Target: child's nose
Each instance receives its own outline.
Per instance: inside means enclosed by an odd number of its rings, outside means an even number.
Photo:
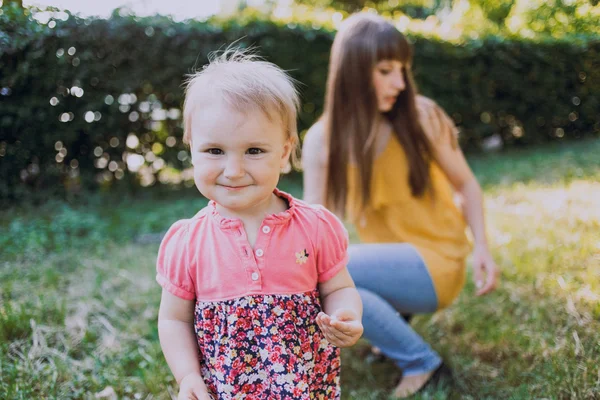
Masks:
[[[236,157],[229,157],[226,163],[225,168],[223,173],[225,177],[231,179],[243,176],[244,172],[243,161]]]

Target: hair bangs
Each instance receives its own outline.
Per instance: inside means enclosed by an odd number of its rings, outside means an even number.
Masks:
[[[412,54],[411,47],[404,35],[403,35],[393,26],[387,23],[380,25],[380,29],[377,33],[375,43],[376,47],[376,55],[377,61],[386,60],[396,60],[401,62],[404,64],[410,64],[412,61]]]

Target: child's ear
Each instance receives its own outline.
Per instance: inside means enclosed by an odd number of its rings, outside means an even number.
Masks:
[[[291,155],[291,153],[294,147],[294,143],[292,139],[287,139],[284,145],[284,151],[280,161],[280,169],[283,170],[287,168],[289,164],[289,160]]]

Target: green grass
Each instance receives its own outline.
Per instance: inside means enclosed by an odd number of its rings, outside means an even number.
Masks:
[[[502,284],[496,292],[481,299],[474,296],[471,282],[451,308],[433,315],[417,317],[413,325],[445,359],[457,374],[454,383],[430,390],[417,399],[600,399],[600,180],[600,141],[596,140],[490,155],[470,156],[470,163],[484,187],[491,249],[503,271]],[[143,234],[163,231],[176,219],[189,216],[206,203],[188,191],[113,198],[105,194],[83,199],[73,204],[55,200],[36,207],[24,205],[0,212],[0,399],[85,399],[92,398],[147,399],[168,399],[177,390],[160,351],[155,323],[160,290],[153,278],[157,245],[138,240]],[[343,399],[386,399],[399,374],[390,362],[366,363],[367,342],[361,341],[354,349],[343,351]],[[284,181],[284,188],[299,196],[300,184],[297,178]]]

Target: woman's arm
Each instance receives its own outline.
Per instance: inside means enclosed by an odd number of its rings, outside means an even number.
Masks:
[[[310,128],[303,141],[302,156],[304,199],[307,203],[324,205],[326,196],[327,168],[327,163],[328,151],[323,128],[323,124],[320,120]]]
[[[483,206],[483,196],[479,183],[468,165],[463,153],[456,142],[454,125],[450,119],[437,105],[429,106],[426,112],[421,111],[422,116],[421,123],[432,144],[436,161],[456,191],[461,195],[463,212],[474,238],[474,253],[473,257],[474,277],[477,288],[477,295],[482,295],[494,291],[499,279],[499,271],[490,253],[486,235]]]
[[[179,398],[185,398],[189,394],[193,394],[200,400],[211,399],[200,372],[200,364],[198,358],[198,348],[193,328],[194,301],[184,300],[163,289],[158,318],[158,330],[161,347],[168,364],[180,388]]]
[[[330,343],[338,347],[348,347],[354,345],[362,335],[363,331],[363,327],[361,322],[362,314],[362,302],[347,268],[344,268],[332,278],[325,282],[319,284],[319,289],[324,312],[319,314],[317,318],[317,323]]]
[[[474,251],[473,255],[474,277],[477,289],[477,295],[482,295],[493,291],[497,285],[499,277],[499,271],[490,253],[486,235],[483,208],[483,195],[479,184],[471,172],[472,177],[461,184],[454,186],[460,194],[463,200],[463,212],[474,237]]]

